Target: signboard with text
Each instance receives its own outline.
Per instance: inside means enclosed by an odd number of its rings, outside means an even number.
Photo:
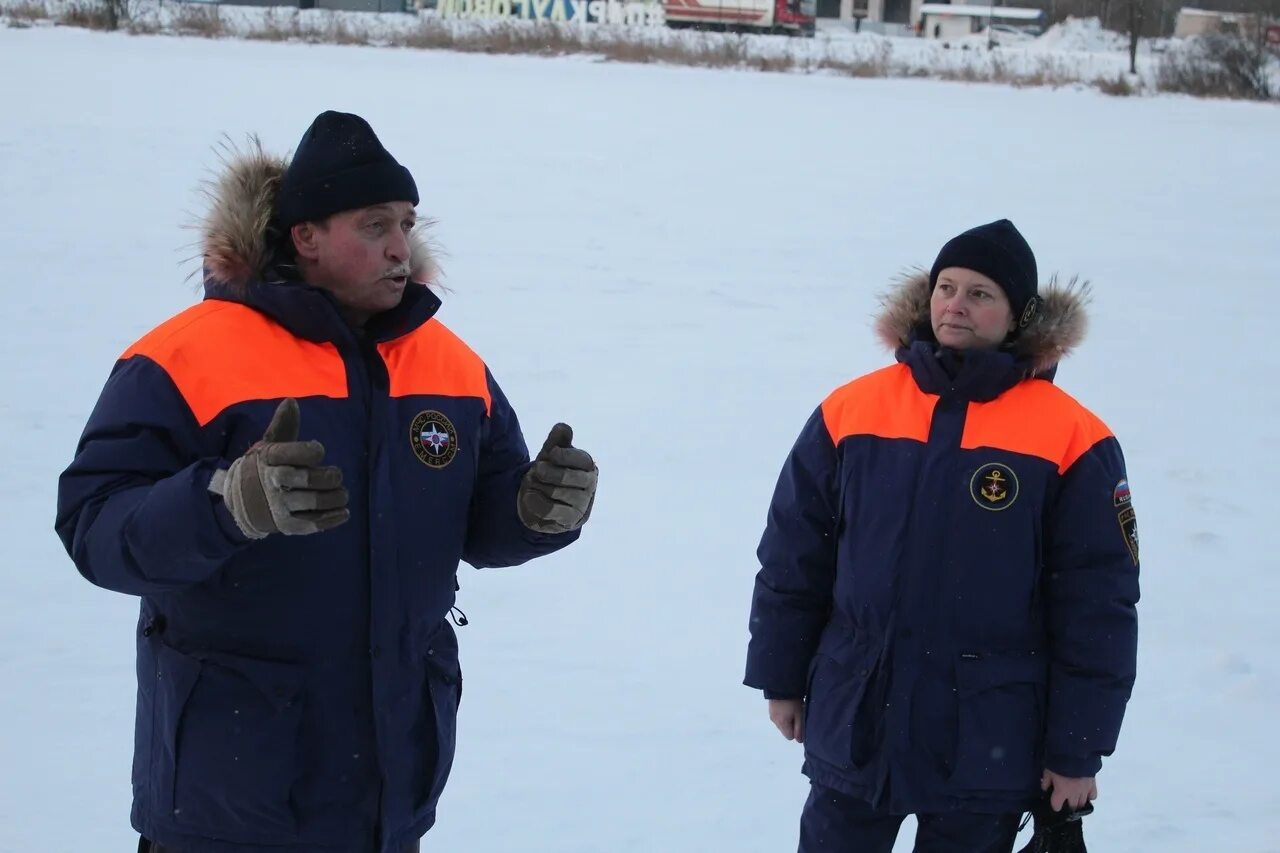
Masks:
[[[665,25],[665,13],[661,2],[619,2],[615,0],[438,0],[437,11],[441,18],[496,19],[517,19],[558,22],[601,23],[617,25],[656,27]]]

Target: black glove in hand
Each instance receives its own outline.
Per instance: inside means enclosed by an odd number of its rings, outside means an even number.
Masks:
[[[553,427],[541,451],[522,481],[517,498],[517,512],[522,523],[531,530],[542,533],[562,533],[578,529],[587,521],[593,504],[598,478],[598,470],[591,456],[583,450],[572,447],[573,430],[562,422]]]
[[[1019,853],[1087,853],[1083,836],[1082,817],[1093,812],[1093,804],[1087,804],[1081,809],[1073,811],[1067,804],[1060,811],[1053,812],[1047,796],[1032,809],[1031,815],[1034,819],[1035,830],[1031,840]]]
[[[304,535],[331,529],[349,519],[348,496],[342,485],[342,471],[335,466],[320,466],[326,450],[318,441],[297,442],[300,423],[299,408],[296,399],[288,398],[280,403],[262,440],[251,447],[225,471],[216,471],[208,490],[220,495],[238,527],[249,538],[260,539],[277,532],[289,535]]]

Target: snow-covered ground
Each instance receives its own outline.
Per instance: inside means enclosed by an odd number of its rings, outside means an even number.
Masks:
[[[290,149],[314,114],[328,107],[362,112],[419,180],[425,213],[438,217],[450,287],[442,317],[489,361],[533,437],[563,418],[598,459],[604,477],[594,519],[575,548],[517,570],[462,574],[461,604],[473,623],[460,631],[466,680],[457,764],[427,849],[553,853],[771,853],[792,849],[805,787],[798,748],[771,729],[760,696],[740,685],[756,543],[778,466],[811,408],[838,382],[888,362],[868,329],[877,294],[904,265],[928,263],[943,240],[969,225],[1008,215],[1029,235],[1044,272],[1083,273],[1096,283],[1092,335],[1057,380],[1105,418],[1125,444],[1144,539],[1140,677],[1117,755],[1106,763],[1088,841],[1102,853],[1276,853],[1280,848],[1280,744],[1274,724],[1280,705],[1280,564],[1274,543],[1280,412],[1272,311],[1277,263],[1274,169],[1280,114],[1274,106],[1174,98],[1110,99],[1093,92],[698,70],[551,59],[113,35],[70,29],[1,30],[0,259],[8,323],[0,342],[0,445],[8,452],[0,496],[0,852],[131,850],[128,816],[136,601],[92,587],[77,575],[52,532],[55,485],[114,358],[143,331],[194,300],[187,221],[221,134],[258,133],[273,150]]]

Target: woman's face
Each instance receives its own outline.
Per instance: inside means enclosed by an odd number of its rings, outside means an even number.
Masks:
[[[949,267],[940,271],[930,302],[931,325],[935,336],[940,344],[956,349],[983,348],[994,348],[1000,345],[1014,328],[1014,320],[1008,299],[1001,287],[982,273],[959,267]]]

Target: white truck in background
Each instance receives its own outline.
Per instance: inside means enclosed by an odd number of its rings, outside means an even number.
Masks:
[[[816,0],[662,0],[667,25],[673,27],[695,27],[701,29],[729,31],[786,34],[813,37],[816,25]]]

